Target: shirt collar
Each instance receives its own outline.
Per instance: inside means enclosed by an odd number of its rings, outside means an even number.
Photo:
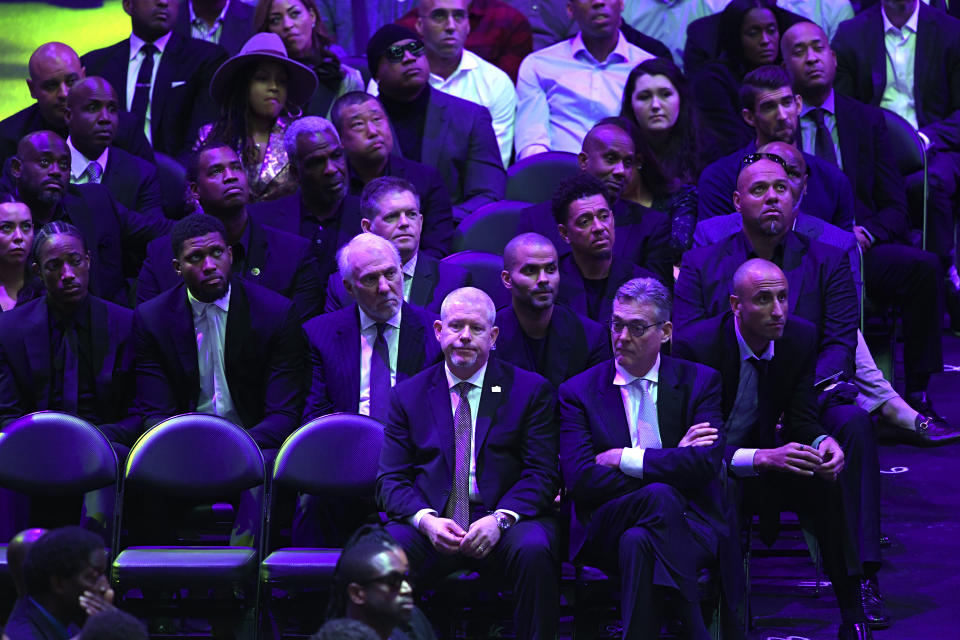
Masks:
[[[458,377],[451,372],[449,366],[445,361],[444,368],[448,384],[448,389],[453,390],[454,387],[461,382],[467,382],[478,388],[482,389],[486,370],[488,362],[486,363],[474,374],[470,378],[463,380]]]
[[[190,25],[199,23],[206,31],[216,27],[217,23],[221,23],[225,20],[225,16],[230,6],[231,0],[227,0],[222,11],[214,22],[214,27],[210,27],[205,21],[197,17],[193,8],[193,0],[188,0],[187,3],[189,10]]]
[[[774,353],[774,341],[770,340],[766,350],[758,357],[745,341],[740,330],[740,322],[738,317],[734,316],[735,333],[738,344],[741,361],[746,361],[752,359],[764,360],[768,361],[772,360]]]
[[[657,384],[659,379],[660,356],[658,352],[654,365],[642,376],[636,376],[628,372],[618,363],[614,360],[614,364],[616,372],[612,383],[617,386],[624,386],[632,384],[635,380],[644,379]]]
[[[920,2],[919,0],[918,1],[912,14],[905,24],[903,28],[915,33],[917,33],[918,17]],[[881,3],[881,12],[883,23],[884,33],[888,33],[892,29],[898,32],[902,32],[902,30],[894,26],[889,20]]]
[[[109,150],[109,146],[105,148],[102,154],[95,160],[89,159],[74,146],[69,136],[66,141],[71,152],[71,176],[75,179],[79,179],[91,162],[97,162],[101,169],[101,174],[105,171]]]
[[[451,81],[459,75],[475,69],[480,66],[477,60],[477,56],[466,49],[463,49],[460,62],[457,67],[449,77],[445,78],[433,73],[430,74],[431,79],[437,83],[442,84]]]
[[[407,262],[402,265],[402,271],[405,275],[410,277],[414,277],[418,259],[418,251]]]
[[[209,304],[214,305],[226,313],[229,313],[229,307],[232,285],[228,285],[228,288],[225,294],[220,298],[210,303],[205,303],[195,298],[190,291],[189,288],[187,289],[188,301],[195,316],[198,316],[205,308]]]
[[[371,317],[358,305],[358,309],[360,318],[361,331],[365,331],[371,327],[377,324],[377,320]],[[400,328],[401,313],[402,305],[394,316],[384,323],[396,329]]]
[[[824,100],[823,104],[818,107],[804,101],[801,113],[801,118],[805,117],[809,112],[815,109],[820,108],[831,115],[835,115],[835,94],[832,88],[826,99]]]
[[[141,48],[146,42],[131,32],[130,41],[130,53],[129,60],[132,61],[139,53]],[[161,55],[162,54],[172,35],[172,31],[152,42]]]
[[[612,56],[619,55],[622,60],[628,60],[629,44],[621,32],[618,32],[618,38],[617,43],[614,49],[607,58],[606,61],[596,61],[600,63],[611,61]],[[582,38],[582,32],[578,32],[573,38],[571,42],[571,51],[572,57],[576,57],[582,52],[594,60],[592,55],[586,48]]]

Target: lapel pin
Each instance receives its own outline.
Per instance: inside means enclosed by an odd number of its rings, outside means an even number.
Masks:
[[[499,386],[492,386],[491,388],[491,392],[496,393],[500,393],[501,391],[501,387]]]
[[[260,274],[260,270],[258,267],[254,267],[250,270],[250,274],[253,276],[259,276]]]

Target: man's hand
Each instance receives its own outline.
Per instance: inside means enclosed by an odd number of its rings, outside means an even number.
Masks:
[[[420,531],[426,536],[437,551],[450,555],[457,553],[460,549],[460,545],[466,533],[457,523],[450,519],[437,517],[432,514],[425,514],[419,524]]]
[[[699,423],[690,427],[679,443],[678,447],[703,447],[710,446],[715,443],[718,437],[718,429],[711,427],[709,423]]]
[[[858,225],[854,225],[853,229],[856,239],[861,250],[864,253],[872,247],[872,241],[869,235],[864,227]]]
[[[497,520],[493,515],[488,515],[473,522],[470,526],[468,531],[461,541],[459,549],[466,556],[478,559],[484,558],[498,542],[500,537],[500,531]]]
[[[597,455],[595,459],[596,464],[611,467],[619,470],[622,453],[622,448],[617,448],[615,449],[610,449]]]
[[[815,471],[816,475],[821,478],[830,482],[836,481],[838,475],[844,466],[844,456],[841,446],[831,437],[827,437],[821,441],[818,451],[823,461]]]
[[[812,477],[823,460],[818,450],[810,446],[792,442],[775,449],[758,449],[753,462],[758,469],[792,473],[804,476]]]
[[[86,613],[88,617],[100,612],[111,610],[115,608],[113,604],[114,596],[114,590],[110,588],[105,577],[101,576],[101,579],[95,584],[93,589],[86,589],[79,597],[79,604]]]

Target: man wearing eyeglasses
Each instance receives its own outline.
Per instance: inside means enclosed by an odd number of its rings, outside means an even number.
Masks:
[[[560,413],[560,455],[562,472],[576,511],[570,534],[570,555],[621,575],[621,609],[625,639],[658,639],[663,599],[667,592],[679,593],[681,615],[689,638],[709,639],[700,611],[696,585],[698,570],[713,563],[721,543],[729,533],[723,518],[719,479],[724,446],[719,374],[710,368],[659,354],[662,344],[669,342],[672,333],[670,293],[654,278],[636,278],[618,288],[608,329],[614,357],[561,384],[559,391]]]
[[[444,179],[453,204],[454,219],[459,220],[482,205],[502,199],[505,191],[506,176],[492,125],[490,112],[483,107],[432,88],[429,83],[430,65],[425,52],[425,44],[416,33],[407,28],[391,24],[383,27],[374,34],[367,47],[367,60],[371,74],[378,85],[381,102],[389,117],[395,134],[395,149],[405,158],[435,167]]]

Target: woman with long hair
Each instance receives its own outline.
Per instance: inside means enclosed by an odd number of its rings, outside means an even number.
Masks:
[[[0,310],[7,311],[37,296],[39,292],[34,278],[29,270],[31,253],[34,239],[34,231],[31,211],[25,204],[17,202],[0,202]]]

